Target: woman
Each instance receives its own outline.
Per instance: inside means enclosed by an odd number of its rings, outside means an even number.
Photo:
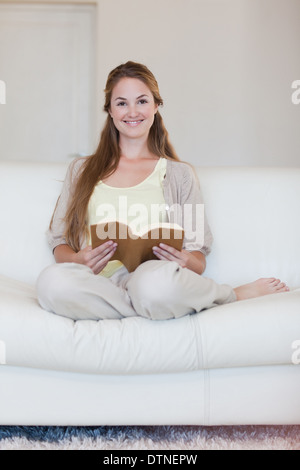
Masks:
[[[159,109],[163,102],[154,75],[143,65],[131,61],[114,69],[108,76],[105,92],[105,110],[108,114],[98,148],[93,156],[75,160],[69,167],[60,197],[57,202],[48,233],[50,245],[54,253],[56,263],[42,271],[37,283],[38,298],[42,307],[57,314],[75,319],[117,319],[137,315],[153,319],[166,319],[178,317],[220,304],[288,290],[285,284],[274,278],[261,279],[234,289],[227,285],[220,285],[202,276],[206,265],[206,256],[210,251],[212,236],[205,217],[201,224],[202,237],[191,228],[197,217],[196,209],[202,202],[200,191],[191,166],[180,161],[170,143]],[[93,250],[90,245],[89,226],[100,221],[99,215],[104,207],[114,207],[120,220],[133,222],[135,214],[131,210],[137,202],[147,209],[139,218],[140,229],[150,222],[173,221],[183,226],[185,233],[183,249],[179,251],[165,244],[152,249],[158,259],[142,263],[132,274],[118,261],[110,261],[116,249],[116,243],[109,240]],[[169,211],[173,208],[193,208],[187,216],[183,210]],[[126,198],[126,209],[120,207],[120,198]]]

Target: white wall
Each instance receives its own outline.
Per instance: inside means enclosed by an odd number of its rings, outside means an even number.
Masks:
[[[112,68],[127,60],[135,60],[145,63],[156,74],[165,103],[162,113],[172,140],[181,158],[197,165],[259,165],[300,166],[300,106],[292,103],[292,83],[300,78],[300,0],[80,0],[63,0],[69,3],[97,3],[97,18],[98,30],[96,62],[98,89],[96,99],[99,112],[95,127],[98,135],[106,117],[102,111],[103,93],[107,75]],[[49,0],[45,3],[60,3],[60,0]],[[40,0],[30,0],[36,3]]]
[[[197,165],[259,165],[300,166],[300,107],[291,102],[293,80],[300,79],[300,0],[99,0],[98,76],[100,95],[109,71],[123,61],[134,60],[144,62],[156,74],[165,103],[162,113],[172,140],[181,158]],[[99,127],[103,123],[104,115],[99,116]]]
[[[0,160],[35,161],[63,161],[77,154],[90,154],[94,148],[91,144],[94,138],[95,108],[95,20],[95,6],[89,5],[8,4],[0,3],[0,78],[6,84],[5,105],[2,105],[0,85]]]

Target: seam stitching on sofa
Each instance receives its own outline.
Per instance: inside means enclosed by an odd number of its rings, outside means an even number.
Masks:
[[[205,369],[204,372],[204,414],[203,412],[205,426],[210,424],[210,373],[209,369]]]
[[[197,369],[200,370],[205,368],[204,365],[204,359],[202,343],[202,335],[201,326],[199,320],[200,319],[196,320],[197,316],[197,315],[194,316],[190,316],[191,320],[192,320],[193,328],[195,336],[196,347],[197,355]]]
[[[199,370],[203,369],[203,382],[204,380],[203,389],[203,417],[204,425],[209,425],[210,419],[210,373],[207,367],[207,363],[205,354],[206,346],[206,338],[205,329],[203,326],[203,321],[201,321],[201,317],[198,316],[199,314],[190,318],[193,320],[195,335],[197,353],[198,363],[198,368]]]

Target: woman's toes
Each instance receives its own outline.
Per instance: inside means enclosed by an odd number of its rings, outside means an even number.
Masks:
[[[238,301],[239,300],[248,299],[265,295],[290,291],[286,284],[275,278],[261,278],[251,283],[244,285],[238,287],[234,289]]]

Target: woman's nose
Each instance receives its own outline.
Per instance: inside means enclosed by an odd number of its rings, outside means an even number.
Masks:
[[[136,107],[136,105],[132,105],[134,104],[130,105],[129,104],[128,111],[128,116],[130,117],[134,117],[138,116],[138,111]]]

